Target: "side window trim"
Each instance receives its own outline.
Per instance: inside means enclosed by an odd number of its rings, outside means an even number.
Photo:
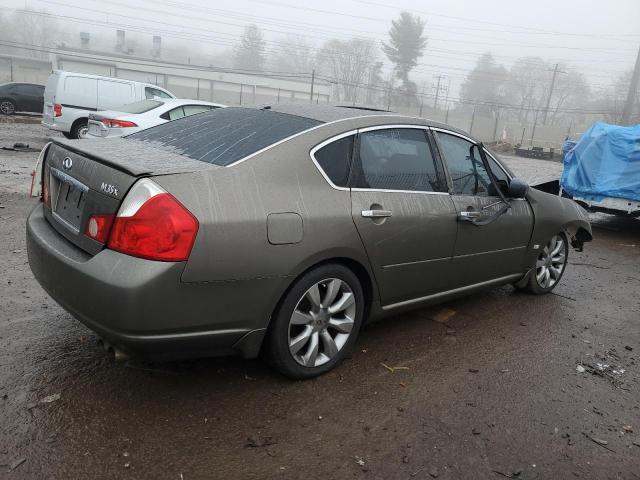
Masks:
[[[350,187],[343,187],[335,185],[328,176],[320,165],[315,156],[316,152],[327,145],[353,135],[357,138],[358,130],[356,129],[336,135],[328,139],[313,147],[310,151],[310,157],[316,167],[330,186],[336,190],[349,191]],[[348,184],[350,184],[353,154],[355,154],[355,143],[358,140],[354,139],[354,151],[352,151],[349,167],[349,179]]]
[[[475,140],[463,134],[443,128],[439,127],[428,127],[433,132],[439,132],[447,134],[461,138],[477,146],[478,142]],[[504,173],[506,177],[511,181],[512,177],[499,161],[485,148],[484,150],[485,154],[493,160]],[[445,162],[443,157],[442,162],[447,172],[447,176],[449,177],[448,167]],[[436,144],[438,144],[438,141],[436,137]],[[439,144],[437,149],[440,150]]]

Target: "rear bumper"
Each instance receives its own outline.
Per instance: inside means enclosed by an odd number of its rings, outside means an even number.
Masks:
[[[55,121],[52,117],[43,115],[43,118],[41,122],[41,125],[47,128],[58,131],[65,132],[69,132],[71,125],[69,124]]]
[[[44,216],[42,204],[38,204],[27,219],[27,247],[29,263],[35,277],[50,296],[75,317],[114,346],[132,354],[157,359],[165,359],[235,354],[239,353],[248,358],[254,357],[258,354],[270,313],[267,306],[272,303],[266,292],[273,291],[264,283],[269,280],[251,280],[234,282],[188,283],[180,281],[185,263],[158,262],[136,258],[105,249],[94,256],[89,256],[62,237],[48,222]]]

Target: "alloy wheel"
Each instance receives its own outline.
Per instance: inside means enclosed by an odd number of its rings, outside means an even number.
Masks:
[[[15,112],[15,108],[14,104],[10,101],[4,101],[0,102],[0,111],[2,114],[9,115],[13,114]]]
[[[78,129],[78,137],[79,139],[83,139],[88,137],[88,125],[84,125]]]
[[[541,288],[547,289],[553,287],[559,280],[565,267],[567,254],[567,246],[565,241],[561,235],[554,235],[541,252],[536,263],[536,281]]]
[[[347,342],[353,329],[356,316],[356,303],[354,294],[351,288],[345,281],[335,278],[329,278],[316,283],[308,289],[298,302],[291,316],[289,323],[289,336],[288,340],[289,350],[295,361],[301,365],[309,367],[315,367],[325,364],[335,357]]]

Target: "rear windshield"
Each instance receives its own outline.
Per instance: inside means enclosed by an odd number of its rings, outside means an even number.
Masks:
[[[118,107],[118,111],[135,114],[139,114],[144,113],[163,105],[163,101],[153,100],[148,100],[144,100],[128,104],[121,107]]]
[[[323,123],[313,119],[266,110],[242,108],[220,108],[166,123],[128,136],[128,139],[150,142],[175,149],[179,153],[187,156],[193,159],[222,166],[226,166],[290,136]]]

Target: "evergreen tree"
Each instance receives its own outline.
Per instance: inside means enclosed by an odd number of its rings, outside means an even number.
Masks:
[[[427,43],[427,39],[424,35],[424,23],[420,17],[414,16],[408,12],[402,12],[397,20],[393,20],[391,29],[389,31],[389,43],[383,43],[382,49],[389,61],[395,65],[395,71],[396,75],[403,83],[404,88],[407,90],[413,87],[409,81],[409,72],[417,65],[417,61],[422,55]]]

